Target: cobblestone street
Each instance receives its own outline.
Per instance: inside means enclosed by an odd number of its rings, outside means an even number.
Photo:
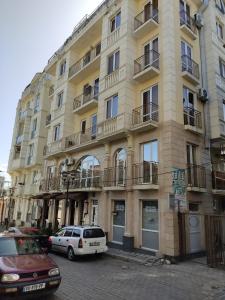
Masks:
[[[225,299],[225,275],[224,271],[209,268],[206,266],[192,261],[176,265],[143,266],[137,263],[127,262],[106,256],[99,258],[85,258],[72,262],[61,256],[51,255],[60,266],[63,280],[60,288],[52,299],[57,300],[104,300],[125,299],[129,300],[144,299],[148,300],[161,299],[180,300],[191,299],[195,300],[212,299],[216,299],[221,300]]]

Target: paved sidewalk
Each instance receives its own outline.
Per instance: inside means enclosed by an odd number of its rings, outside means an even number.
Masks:
[[[148,265],[159,264],[170,264],[170,261],[166,260],[161,257],[157,256],[153,256],[151,255],[138,252],[130,252],[110,247],[109,248],[106,254],[106,255],[112,257],[112,258],[116,258],[124,261],[137,263],[148,266]]]

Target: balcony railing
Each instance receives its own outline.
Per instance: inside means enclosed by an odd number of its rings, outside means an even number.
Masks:
[[[97,136],[97,126],[94,126],[90,128],[85,130],[85,132],[79,132],[69,136],[65,138],[65,148],[67,149],[73,147],[77,147],[81,145],[95,140]]]
[[[205,167],[197,165],[194,165],[192,164],[187,166],[187,179],[188,187],[199,188],[206,188],[206,172]]]
[[[39,191],[42,192],[55,191],[60,189],[60,177],[58,176],[54,176],[48,179],[45,179],[41,180],[40,186],[39,187]]]
[[[31,109],[27,109],[23,111],[20,111],[19,114],[19,120],[22,120],[31,115]]]
[[[64,139],[60,139],[60,140],[55,141],[52,143],[45,146],[43,151],[43,155],[46,156],[52,155],[60,152],[64,149],[65,143],[64,145],[65,141]]]
[[[100,87],[94,86],[95,87],[90,86],[90,88],[88,92],[78,96],[79,97],[74,98],[73,107],[74,111],[75,110],[79,108],[89,102],[94,99],[97,100],[98,100],[99,88]]]
[[[138,164],[134,164],[133,167],[133,184],[136,185],[150,185],[148,184],[154,185],[158,185],[158,162],[151,162],[145,161],[143,162]]]
[[[104,186],[107,187],[122,187],[126,185],[126,179],[127,171],[125,166],[118,166],[116,167],[108,168],[104,170]]]
[[[198,111],[192,108],[188,107],[184,107],[184,125],[189,125],[198,128],[198,129],[202,129],[202,119],[201,112]]]
[[[49,114],[48,116],[47,114],[46,121],[46,126],[50,124],[51,122],[51,114]]]
[[[145,53],[145,54],[134,61],[134,75],[135,75],[151,67],[153,67],[157,69],[159,69],[159,60],[160,54],[154,50],[152,50],[150,51]]]
[[[195,24],[194,20],[189,14],[188,15],[186,11],[182,10],[181,12],[180,10],[180,25],[183,26],[181,25],[185,25],[195,34],[197,34],[197,28]]]
[[[101,43],[100,43],[92,50],[91,50],[83,57],[73,65],[70,67],[69,72],[69,77],[73,76],[85,67],[90,63],[97,57],[100,55],[101,51]]]
[[[181,57],[182,61],[182,71],[186,71],[193,76],[198,79],[200,78],[199,69],[199,65],[187,55],[184,55]]]
[[[213,171],[212,174],[212,185],[214,190],[220,190],[225,191],[225,172],[217,171]]]
[[[115,134],[122,130],[126,128],[126,117],[125,113],[121,114],[120,114],[112,118],[106,120],[102,122],[97,125],[97,134],[98,138]]]
[[[153,121],[158,122],[159,120],[159,109],[158,105],[151,102],[146,105],[142,106],[141,106],[133,110],[132,115],[132,125],[134,126],[142,124],[149,121]]]
[[[151,3],[149,12],[143,11],[135,17],[134,22],[134,30],[136,30],[145,23],[151,19],[158,23],[158,9],[153,7]]]

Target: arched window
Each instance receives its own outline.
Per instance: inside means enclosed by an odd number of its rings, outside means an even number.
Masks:
[[[99,187],[100,185],[101,173],[100,168],[100,164],[98,160],[95,156],[90,155],[81,159],[77,167],[76,172],[76,177],[75,182],[76,180],[76,185],[79,184],[79,187],[83,188],[88,187],[86,188],[93,187]]]
[[[126,175],[126,168],[127,154],[125,149],[123,147],[122,149],[118,149],[115,155],[115,179],[116,185],[125,185]]]

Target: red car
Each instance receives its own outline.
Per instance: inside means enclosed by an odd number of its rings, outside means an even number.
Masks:
[[[60,285],[61,279],[59,268],[53,260],[43,252],[36,240],[34,238],[27,236],[7,234],[2,234],[0,237],[0,299],[11,299],[15,297],[21,296],[21,298],[42,296],[54,293]]]

